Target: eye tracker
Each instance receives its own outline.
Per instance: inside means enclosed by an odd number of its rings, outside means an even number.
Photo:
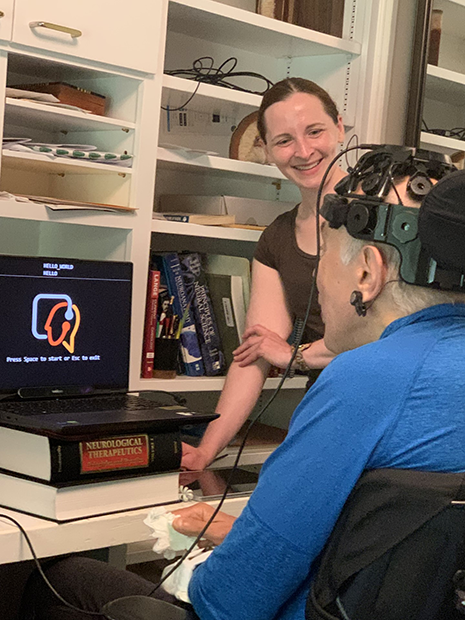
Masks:
[[[431,179],[439,181],[456,170],[448,156],[414,148],[382,145],[363,155],[357,163],[335,187],[336,194],[326,194],[320,213],[333,229],[344,225],[351,236],[358,239],[388,244],[396,247],[401,257],[400,276],[406,283],[443,290],[464,291],[465,255],[465,211],[461,205],[462,214],[453,213],[454,224],[450,221],[447,202],[442,202],[440,188],[428,195],[433,186]],[[421,202],[420,209],[404,206],[395,187],[395,180],[407,176],[407,193],[413,199]],[[398,205],[383,201],[392,187],[398,197]],[[456,172],[460,177],[459,181],[464,184],[465,172]],[[457,217],[462,219],[462,224],[457,226]],[[365,194],[355,193],[360,188]]]

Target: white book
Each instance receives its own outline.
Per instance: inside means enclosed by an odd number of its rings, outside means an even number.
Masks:
[[[98,481],[89,483],[55,484],[46,483],[1,471],[0,476],[0,505],[9,508],[55,521],[66,521],[119,512],[179,501],[179,472],[140,476],[114,480]]]

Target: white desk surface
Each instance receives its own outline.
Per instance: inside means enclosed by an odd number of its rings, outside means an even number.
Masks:
[[[0,514],[6,514],[17,520],[24,528],[28,534],[38,557],[44,557],[79,551],[109,547],[148,540],[152,531],[143,522],[150,508],[131,511],[58,524],[47,520],[22,514],[11,510],[0,508]],[[23,535],[13,523],[0,517],[0,564],[8,563],[31,559],[31,554]],[[238,516],[247,502],[247,498],[234,498],[224,501],[223,510],[234,516]],[[182,502],[165,506],[169,510],[185,507],[191,504]],[[210,503],[215,506],[215,501]]]

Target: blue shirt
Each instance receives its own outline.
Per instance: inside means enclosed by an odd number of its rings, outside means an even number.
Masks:
[[[265,463],[256,490],[225,540],[193,574],[188,594],[201,620],[304,620],[312,564],[322,549],[348,496],[364,469],[397,468],[442,472],[465,472],[465,305],[445,304],[431,307],[395,321],[386,328],[379,340],[336,357],[320,376],[294,413],[287,438]]]

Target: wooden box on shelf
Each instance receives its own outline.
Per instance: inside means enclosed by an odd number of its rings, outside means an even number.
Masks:
[[[63,104],[75,106],[88,111],[94,114],[101,115],[105,115],[106,100],[105,96],[62,82],[54,82],[50,83],[31,84],[14,86],[14,88],[52,94]]]

